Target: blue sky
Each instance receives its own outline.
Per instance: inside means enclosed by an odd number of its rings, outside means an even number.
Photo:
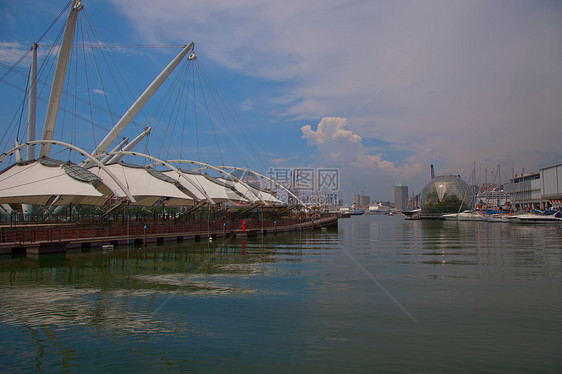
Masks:
[[[240,143],[251,142],[256,149],[224,146],[220,155],[210,133],[205,144],[193,144],[195,136],[184,131],[198,131],[202,140],[205,126],[185,128],[178,146],[168,148],[168,141],[178,141],[179,136],[161,137],[152,134],[149,147],[164,148],[169,156],[179,147],[184,155],[199,156],[214,163],[244,163],[263,173],[270,167],[333,167],[341,169],[341,194],[346,202],[351,202],[351,188],[379,200],[393,200],[393,186],[402,182],[418,193],[429,179],[429,165],[434,163],[437,174],[448,173],[460,174],[468,181],[475,161],[478,169],[494,171],[500,163],[505,180],[512,172],[533,171],[562,161],[562,3],[558,1],[476,0],[355,1],[295,0],[277,1],[239,0],[224,1],[84,0],[84,6],[108,44],[147,44],[180,45],[194,40],[199,62],[243,120],[240,130],[234,131]],[[11,65],[43,32],[65,5],[65,1],[40,2],[0,0],[0,61]],[[138,90],[143,90],[179,49],[122,50],[119,57]],[[19,91],[0,82],[2,97],[0,120],[4,135],[11,134],[8,125],[22,96]],[[73,129],[75,142],[79,144],[82,130]],[[171,135],[180,130],[162,125]],[[151,117],[137,117],[140,126]],[[45,44],[53,43],[54,35],[45,38]],[[96,137],[103,136],[103,128],[96,129]],[[100,119],[106,129],[110,120]],[[38,134],[43,128],[39,115]],[[139,131],[133,127],[129,136]]]

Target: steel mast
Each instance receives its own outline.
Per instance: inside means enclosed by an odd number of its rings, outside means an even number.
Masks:
[[[182,50],[168,65],[139,97],[135,102],[121,118],[106,136],[99,144],[93,152],[92,155],[96,157],[101,154],[103,154],[112,143],[148,101],[173,71],[181,61],[194,47],[194,43],[190,41]],[[82,166],[86,168],[92,166],[91,160],[85,160]]]
[[[54,131],[65,81],[77,21],[78,12],[84,8],[80,0],[73,0],[68,18],[66,24],[61,47],[54,76],[48,104],[42,139],[45,140],[53,140]],[[42,143],[41,146],[39,157],[49,157],[52,143]]]

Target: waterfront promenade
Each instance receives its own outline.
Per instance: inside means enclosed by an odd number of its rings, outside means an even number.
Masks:
[[[141,222],[101,225],[86,225],[77,223],[45,224],[36,225],[32,224],[6,225],[0,227],[0,254],[22,253],[35,254],[57,253],[75,249],[111,245],[115,246],[128,245],[140,245],[159,242],[209,239],[233,237],[242,237],[274,234],[291,231],[312,230],[324,227],[337,225],[338,217],[333,216],[314,218],[286,218],[274,220],[249,220],[239,221],[217,220],[201,221],[182,223],[164,222]]]

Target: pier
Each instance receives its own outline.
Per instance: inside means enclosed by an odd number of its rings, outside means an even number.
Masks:
[[[35,255],[53,253],[63,253],[67,251],[85,248],[109,246],[144,245],[152,243],[177,242],[192,240],[206,240],[210,238],[248,237],[264,235],[274,235],[278,233],[319,229],[323,227],[337,226],[338,216],[329,216],[317,218],[286,218],[275,220],[259,220],[246,221],[243,226],[242,222],[224,221],[201,221],[189,223],[150,222],[129,224],[116,224],[103,226],[97,225],[71,224],[41,225],[24,224],[17,227],[6,226],[0,227],[0,254],[25,253]]]

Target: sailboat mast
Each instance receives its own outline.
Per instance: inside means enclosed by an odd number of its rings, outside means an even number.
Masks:
[[[35,140],[36,128],[36,114],[37,92],[37,52],[38,44],[34,43],[32,47],[32,58],[30,72],[30,88],[29,92],[28,115],[28,122],[27,141],[30,142]],[[35,157],[35,147],[36,146],[32,145],[27,148],[27,159],[32,161]]]
[[[45,140],[52,140],[64,85],[71,52],[72,45],[74,37],[78,14],[83,7],[80,0],[73,0],[68,18],[66,24],[58,59],[48,104],[42,139]],[[50,154],[51,144],[41,144],[39,157],[48,157]]]

